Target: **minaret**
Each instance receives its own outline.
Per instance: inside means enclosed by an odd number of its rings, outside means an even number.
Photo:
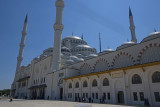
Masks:
[[[27,26],[28,16],[27,14],[24,22],[23,30],[22,31],[22,35],[21,42],[19,46],[20,46],[18,58],[17,56],[17,62],[16,73],[19,72],[23,58],[23,53],[25,45],[25,39],[27,32]]]
[[[53,55],[53,59],[52,72],[60,69],[61,61],[61,39],[63,27],[64,27],[62,23],[63,11],[64,5],[64,1],[62,0],[57,0],[55,4],[56,6],[56,21],[54,25],[54,31],[55,29],[54,36],[54,42]]]
[[[99,33],[99,42],[100,54],[101,52],[101,42],[100,31]]]
[[[129,8],[129,17],[130,23],[131,37],[132,37],[131,41],[137,43],[137,41],[135,33],[135,27],[132,14],[130,7]]]

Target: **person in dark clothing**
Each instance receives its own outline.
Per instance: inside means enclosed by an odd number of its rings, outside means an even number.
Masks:
[[[89,98],[89,103],[91,103],[91,98]]]

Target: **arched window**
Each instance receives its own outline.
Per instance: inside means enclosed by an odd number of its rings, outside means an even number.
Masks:
[[[141,78],[138,74],[134,74],[136,75],[133,75],[132,80],[132,84],[141,84],[142,82]]]
[[[44,84],[45,82],[45,77],[44,79]]]
[[[69,87],[70,88],[72,88],[72,84],[70,82]]]
[[[103,81],[103,86],[109,86],[109,81],[106,77]]]
[[[79,82],[76,82],[75,88],[79,88]]]
[[[92,83],[92,87],[96,87],[97,85],[97,80],[95,78]]]
[[[160,72],[156,71],[152,76],[152,82],[155,83],[160,82]]]
[[[85,80],[83,84],[83,87],[88,87],[88,84],[86,80]]]
[[[59,82],[59,84],[63,84],[63,79],[60,79]],[[71,86],[72,88],[72,83]]]

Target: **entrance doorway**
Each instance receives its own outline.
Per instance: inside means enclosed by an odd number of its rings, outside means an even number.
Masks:
[[[63,88],[60,88],[60,100],[64,99],[63,98]]]
[[[119,91],[118,94],[117,98],[118,96],[118,103],[122,103],[123,105],[124,101],[124,95],[123,91]]]

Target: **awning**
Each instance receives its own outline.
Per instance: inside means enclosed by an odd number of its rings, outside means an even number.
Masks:
[[[44,88],[48,86],[46,84],[42,84],[42,85],[31,86],[29,89],[42,88]]]
[[[30,76],[26,76],[26,77],[20,79],[16,82],[19,82],[30,78]]]

